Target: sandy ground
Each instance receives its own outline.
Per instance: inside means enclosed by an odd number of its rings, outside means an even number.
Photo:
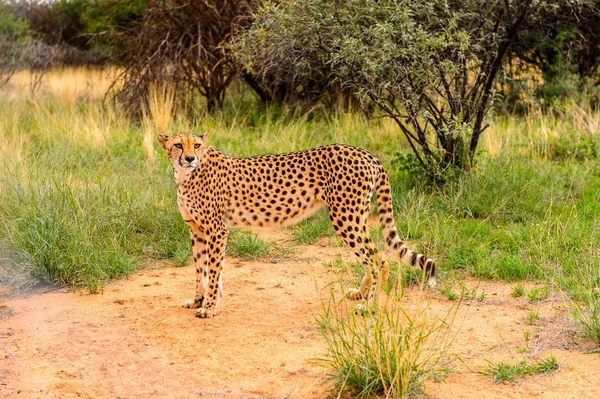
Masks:
[[[25,295],[0,287],[0,398],[322,398],[331,396],[331,388],[326,381],[325,371],[314,364],[314,360],[325,353],[325,345],[317,330],[315,319],[322,309],[320,287],[336,278],[325,264],[337,254],[353,259],[346,249],[321,246],[299,247],[293,259],[278,262],[227,260],[224,278],[224,294],[218,316],[212,319],[196,319],[192,311],[179,306],[194,293],[193,266],[177,268],[167,266],[145,270],[105,288],[103,294],[93,295],[63,290]],[[461,358],[453,362],[453,370],[443,383],[427,382],[427,396],[434,398],[599,398],[600,355],[584,353],[592,347],[578,337],[576,326],[569,322],[568,305],[559,293],[533,305],[525,298],[515,299],[509,294],[513,285],[467,280],[467,287],[487,292],[484,301],[463,301],[454,323],[452,352]],[[549,376],[531,376],[513,384],[494,384],[490,377],[478,373],[487,367],[486,361],[516,363],[524,359],[530,361],[553,354],[561,364],[559,371]],[[433,312],[444,312],[455,304],[439,293],[435,293],[429,305]],[[539,307],[540,317],[533,327],[524,321],[532,307]],[[260,236],[282,238],[282,233],[262,231]]]

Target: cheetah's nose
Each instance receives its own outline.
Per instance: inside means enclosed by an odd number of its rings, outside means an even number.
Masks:
[[[195,157],[193,156],[185,156],[185,160],[189,163],[190,163],[195,160]]]

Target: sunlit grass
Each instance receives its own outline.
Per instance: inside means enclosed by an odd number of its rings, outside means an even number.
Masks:
[[[383,161],[392,182],[396,222],[401,236],[408,241],[411,247],[436,259],[440,277],[470,275],[481,278],[515,282],[526,280],[552,281],[572,295],[597,287],[598,281],[582,279],[579,271],[598,268],[600,167],[598,163],[600,113],[569,104],[551,113],[535,113],[522,117],[495,115],[482,138],[482,151],[473,170],[437,188],[426,185],[419,176],[396,170],[390,163],[397,151],[408,151],[405,140],[389,119],[368,120],[363,114],[308,110],[293,111],[260,104],[240,86],[234,86],[223,110],[213,116],[182,110],[174,112],[172,94],[167,87],[154,87],[145,117],[138,123],[126,119],[112,102],[100,103],[112,72],[78,68],[58,70],[45,75],[46,83],[35,95],[28,91],[28,72],[17,73],[10,85],[0,92],[0,158],[3,237],[10,245],[25,250],[15,237],[34,224],[20,224],[24,216],[43,218],[30,210],[52,197],[56,215],[53,220],[68,220],[69,208],[59,209],[67,192],[91,218],[80,218],[78,223],[104,223],[116,227],[120,215],[135,215],[135,221],[145,227],[128,230],[118,227],[104,238],[127,232],[121,243],[114,251],[123,251],[136,268],[147,255],[172,257],[181,265],[187,258],[189,239],[176,207],[176,191],[169,165],[155,139],[156,133],[186,131],[209,133],[207,141],[228,155],[245,156],[301,150],[339,141],[368,149]],[[325,213],[292,228],[295,242],[309,244],[333,233]],[[75,242],[93,246],[103,235],[89,234]],[[87,208],[86,198],[102,198],[97,206]],[[34,260],[35,249],[26,250]],[[162,239],[144,241],[148,236]]]
[[[51,94],[55,100],[62,104],[72,104],[87,101],[99,101],[103,100],[107,91],[111,86],[118,70],[114,68],[91,68],[83,66],[81,67],[72,67],[58,68],[43,74],[38,89],[37,87],[38,94]],[[40,76],[39,72],[32,72],[28,70],[22,70],[13,75],[10,81],[10,87],[18,89],[22,91],[27,91],[31,90],[32,82],[36,80]]]
[[[144,108],[142,126],[143,124],[143,134],[142,151],[148,163],[153,164],[156,158],[155,145],[156,137],[158,133],[167,134],[170,132],[171,125],[173,121],[174,101],[174,91],[165,85],[155,85],[150,87],[150,92],[148,98],[148,105]]]
[[[356,312],[353,303],[339,300],[334,292],[345,289],[341,280],[339,288],[331,287],[330,296],[322,299],[323,310],[318,319],[320,332],[327,345],[327,353],[317,362],[325,367],[340,396],[348,395],[359,398],[368,398],[380,395],[392,398],[402,398],[418,396],[424,393],[426,385],[431,381],[438,382],[452,370],[449,351],[453,335],[451,331],[458,306],[452,307],[443,314],[435,314],[428,309],[430,300],[426,290],[417,290],[410,293],[415,302],[410,304],[405,303],[399,285],[401,281],[396,281],[397,290],[393,290],[390,295],[380,299],[378,307],[374,306],[366,311]]]
[[[273,258],[274,259],[286,257],[290,254],[288,251],[272,242],[258,238],[258,236],[247,230],[236,229],[232,229],[229,234],[226,252],[227,255],[236,256],[243,260],[253,260],[269,258]]]
[[[502,362],[495,363],[493,362],[488,362],[488,369],[482,373],[484,374],[493,377],[493,382],[497,384],[505,382],[514,383],[527,376],[534,375],[547,375],[556,372],[560,367],[559,363],[553,355],[545,358],[542,358],[532,363],[528,363],[524,361],[518,363],[514,365]]]

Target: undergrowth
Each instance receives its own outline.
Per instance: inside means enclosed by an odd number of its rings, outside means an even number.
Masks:
[[[441,381],[451,370],[451,357],[448,351],[451,344],[451,328],[457,307],[450,308],[443,316],[429,314],[428,309],[429,300],[426,291],[411,292],[417,298],[414,306],[405,306],[402,296],[393,293],[379,301],[382,306],[373,306],[366,312],[358,312],[345,301],[339,302],[332,288],[329,298],[322,298],[323,310],[317,320],[321,336],[325,339],[328,353],[316,361],[329,372],[329,378],[334,384],[340,395],[347,394],[359,398],[367,398],[381,395],[392,398],[404,398],[423,394],[428,380]]]
[[[560,365],[554,356],[544,357],[532,363],[529,363],[522,361],[514,365],[502,362],[495,363],[488,361],[488,367],[482,374],[493,377],[493,382],[497,384],[504,382],[515,383],[519,379],[531,375],[547,375],[555,372],[559,369]]]
[[[87,287],[95,293],[110,279],[125,275],[147,263],[148,259],[169,258],[182,265],[189,261],[189,236],[177,210],[175,182],[161,148],[152,139],[159,130],[209,132],[209,143],[229,155],[244,156],[293,151],[338,141],[369,149],[382,160],[390,176],[393,189],[395,218],[401,235],[412,248],[436,259],[441,280],[466,276],[517,283],[528,280],[550,282],[570,294],[579,304],[585,292],[599,288],[600,278],[598,274],[600,166],[598,160],[600,113],[567,104],[562,109],[520,117],[493,116],[483,137],[477,162],[469,173],[460,173],[440,187],[430,187],[418,173],[411,174],[391,164],[397,153],[411,152],[391,120],[369,120],[358,114],[320,111],[290,113],[278,107],[264,107],[244,90],[234,90],[222,112],[200,118],[172,113],[167,89],[155,89],[155,99],[141,125],[124,118],[113,105],[100,103],[101,93],[93,92],[94,84],[83,84],[87,89],[65,91],[51,84],[35,96],[22,87],[10,85],[0,91],[0,226],[3,243],[31,265],[32,273],[62,284]],[[311,219],[291,228],[294,243],[310,244],[333,233],[325,210]],[[75,70],[73,80],[102,80],[96,76],[79,78]],[[232,236],[229,247],[235,247],[236,234]],[[375,241],[381,246],[381,238],[374,234]]]
[[[228,243],[225,254],[238,257],[243,260],[254,259],[260,259],[269,258],[274,261],[290,257],[292,250],[283,247],[272,242],[258,238],[258,236],[247,230],[235,229],[231,229],[228,238]]]

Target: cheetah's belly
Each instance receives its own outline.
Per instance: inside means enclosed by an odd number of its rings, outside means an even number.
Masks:
[[[309,201],[303,201],[299,199],[295,199],[293,203],[274,206],[270,204],[253,208],[249,206],[243,206],[237,209],[232,209],[226,212],[226,218],[225,216],[226,225],[231,227],[238,226],[253,226],[258,227],[283,226],[296,223],[314,214],[317,210],[326,205],[324,201],[314,198]],[[267,207],[269,205],[273,206]]]

